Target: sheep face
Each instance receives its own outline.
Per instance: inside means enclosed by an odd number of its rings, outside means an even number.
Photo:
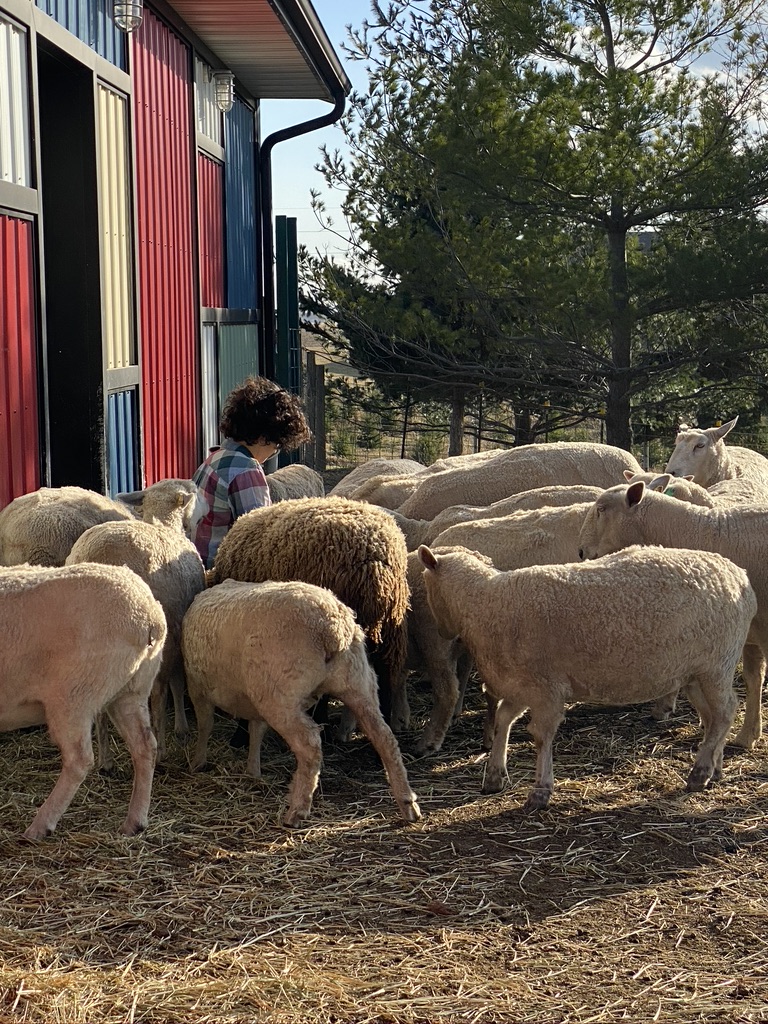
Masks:
[[[646,490],[644,482],[639,481],[629,485],[617,485],[603,492],[588,511],[579,535],[579,556],[581,560],[596,558],[619,550],[630,545],[644,543],[637,512]]]
[[[689,477],[696,483],[707,488],[718,479],[717,471],[724,453],[724,445],[723,440],[736,424],[738,416],[721,426],[702,430],[689,429],[682,431],[677,435],[675,447],[665,468],[666,472],[675,477]]]
[[[454,624],[450,607],[442,600],[439,588],[434,588],[431,584],[431,580],[439,571],[439,559],[427,545],[421,545],[418,549],[418,557],[426,569],[424,573],[428,604],[436,622],[439,634],[444,639],[451,640],[457,637],[459,632],[458,624]]]

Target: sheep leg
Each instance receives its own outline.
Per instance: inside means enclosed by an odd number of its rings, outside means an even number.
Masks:
[[[283,817],[283,824],[291,827],[310,816],[312,798],[318,783],[322,762],[321,729],[304,710],[297,706],[286,706],[272,705],[268,708],[259,708],[268,725],[281,735],[296,757],[297,765],[288,790],[288,808]]]
[[[180,655],[174,668],[169,677],[169,686],[173,702],[174,712],[174,734],[179,745],[186,746],[190,739],[190,729],[185,704],[186,685],[182,659]]]
[[[453,713],[454,720],[458,719],[463,711],[467,687],[473,664],[473,660],[468,651],[464,651],[457,656],[456,671],[459,687],[459,695]]]
[[[261,779],[262,775],[261,768],[261,750],[264,737],[269,727],[266,721],[260,718],[254,718],[249,721],[249,748],[247,764],[247,772],[255,779]]]
[[[710,780],[719,780],[722,776],[723,751],[727,737],[733,723],[737,707],[737,699],[730,680],[715,681],[711,683],[695,682],[688,686],[687,693],[690,700],[698,712],[701,720],[704,735],[686,785],[688,791],[702,791]]]
[[[760,738],[762,732],[761,711],[761,702],[763,682],[766,666],[763,650],[768,650],[763,644],[747,643],[743,649],[742,660],[743,675],[746,693],[746,704],[743,725],[732,743],[750,750]]]
[[[403,818],[410,822],[418,821],[421,816],[416,794],[411,789],[398,743],[390,728],[386,724],[378,708],[363,694],[347,692],[343,698],[355,715],[363,731],[378,753],[384,767],[392,794]]]
[[[486,710],[483,726],[483,730],[482,749],[488,751],[492,746],[498,700],[485,690]]]
[[[653,719],[659,722],[666,722],[675,711],[679,690],[676,690],[660,698],[653,704],[650,712]]]
[[[433,705],[429,719],[414,747],[415,754],[422,755],[429,751],[436,751],[440,749],[446,735],[457,704],[461,698],[460,683],[456,673],[456,667],[451,642],[441,640],[435,649],[423,650],[424,669],[432,685]]]
[[[123,834],[129,836],[136,835],[147,827],[154,772],[157,755],[157,743],[152,727],[150,713],[146,700],[132,693],[123,693],[108,707],[108,714],[127,746],[133,763],[133,785],[127,815],[121,829]]]
[[[98,767],[101,772],[108,773],[112,771],[114,767],[114,756],[110,742],[108,723],[108,717],[106,713],[102,711],[97,714],[95,722],[95,729],[98,754]]]
[[[92,741],[92,719],[88,717],[79,721],[68,719],[60,722],[48,721],[49,736],[60,751],[62,759],[62,770],[51,792],[24,833],[25,838],[34,840],[43,838],[53,832],[62,815],[66,811],[79,788],[93,766],[94,760]]]
[[[520,697],[514,700],[504,699],[500,701],[496,710],[492,745],[488,760],[482,785],[481,792],[485,794],[501,792],[509,782],[506,764],[509,732],[513,723],[525,712],[527,705]]]
[[[214,704],[201,694],[192,697],[197,725],[197,736],[195,749],[190,767],[193,772],[200,771],[204,768],[207,762],[207,750],[210,737],[214,727],[214,714],[215,708]]]
[[[554,784],[552,749],[553,740],[557,730],[564,718],[564,705],[553,706],[531,709],[531,720],[528,726],[528,730],[534,738],[537,753],[536,770],[534,784],[522,809],[526,812],[544,809],[548,806],[553,790]]]
[[[160,763],[165,760],[167,752],[166,741],[168,684],[165,680],[158,677],[155,681],[151,692],[150,701],[152,726],[155,734],[157,745],[157,762]]]

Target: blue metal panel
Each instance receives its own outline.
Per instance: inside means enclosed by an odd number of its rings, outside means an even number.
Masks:
[[[109,493],[113,496],[121,492],[138,490],[137,427],[137,389],[132,388],[108,394],[107,420],[108,450]]]
[[[255,127],[253,110],[236,97],[234,107],[225,117],[225,145],[226,163],[225,168],[227,279],[227,307],[239,309],[257,308],[256,249],[256,194]]]
[[[127,59],[126,34],[115,26],[112,13],[113,0],[36,0],[37,6],[103,57],[123,70],[127,70]]]

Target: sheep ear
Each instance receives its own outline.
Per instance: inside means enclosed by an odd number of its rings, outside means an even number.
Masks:
[[[633,507],[639,503],[643,497],[645,489],[645,484],[642,480],[634,483],[629,486],[626,495],[626,501],[629,508]]]
[[[142,504],[145,493],[143,489],[139,491],[127,492],[123,492],[116,495],[116,499],[126,504],[137,506]]]
[[[418,557],[425,567],[432,570],[435,570],[437,566],[437,559],[429,547],[425,545],[420,545],[418,549]]]
[[[661,474],[656,477],[648,484],[648,488],[655,491],[664,492],[669,485],[671,478],[672,480],[671,474],[665,473],[666,474]]]
[[[624,478],[627,482],[631,480],[634,474],[631,470],[625,469],[623,473]]]
[[[738,416],[716,428],[710,428],[714,437],[717,439],[723,439],[736,425],[738,420]]]
[[[693,482],[694,478],[694,474],[687,474],[689,475],[685,475],[682,479]]]

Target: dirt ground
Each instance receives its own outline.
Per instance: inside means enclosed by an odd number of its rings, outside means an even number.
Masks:
[[[664,726],[650,720],[646,708],[572,709],[558,736],[555,751],[556,791],[549,811],[525,817],[520,808],[532,779],[534,752],[523,722],[512,728],[509,761],[512,784],[505,794],[482,797],[482,699],[475,686],[467,709],[439,753],[405,760],[425,818],[412,826],[400,821],[375,754],[362,736],[343,747],[326,741],[324,769],[311,823],[291,832],[279,824],[293,761],[276,736],[268,736],[263,759],[266,780],[260,785],[245,775],[245,753],[230,747],[231,721],[218,720],[207,774],[190,775],[184,750],[171,739],[168,765],[157,772],[149,830],[130,840],[118,834],[130,787],[130,763],[115,739],[119,771],[112,778],[91,774],[53,837],[33,844],[19,838],[58,773],[58,757],[43,731],[0,735],[3,798],[0,815],[0,1021],[206,1024],[260,1022],[473,1022],[747,1022],[768,1020],[768,852],[765,823],[768,795],[765,748],[749,753],[728,748],[723,782],[701,795],[682,791],[698,729],[687,704]],[[401,739],[406,752],[429,708],[429,692],[418,681],[412,689],[413,731]]]

